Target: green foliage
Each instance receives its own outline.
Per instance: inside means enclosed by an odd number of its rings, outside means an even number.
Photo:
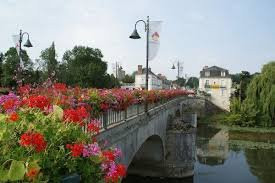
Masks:
[[[230,106],[230,111],[233,113],[237,113],[241,111],[241,103],[239,98],[235,97],[233,97],[232,99],[231,97]]]
[[[185,86],[186,79],[182,77],[183,78],[178,78],[178,79],[173,81],[173,83],[174,83],[180,86],[181,87]]]
[[[269,127],[275,125],[275,62],[271,62],[263,66],[261,74],[258,74],[254,76],[250,83],[246,83],[246,87],[247,89],[245,95],[245,100],[243,97],[242,93],[240,98],[233,98],[231,101],[231,111],[233,116],[237,114],[241,116],[242,123],[237,125],[246,126],[258,126]],[[243,79],[248,77],[249,73],[244,73],[241,76],[242,81],[248,81]],[[240,99],[244,99],[243,101]]]
[[[187,86],[191,88],[198,88],[199,84],[199,79],[196,77],[190,77],[187,82],[186,85]]]
[[[124,79],[122,79],[122,82],[127,83],[134,83],[135,81],[135,77],[132,75],[130,75],[126,74]]]
[[[231,125],[240,125],[241,127],[243,120],[242,115],[240,114],[230,114],[226,116],[225,115],[224,119],[221,120],[226,124]]]
[[[14,87],[17,85],[16,81],[16,77],[18,73],[19,59],[19,57],[17,51],[14,47],[12,47],[5,53],[2,66],[2,75],[1,80],[2,86],[10,87]],[[25,83],[29,83],[32,78],[33,68],[32,70],[33,64],[29,58],[26,51],[24,50],[22,50],[22,58],[24,66],[23,76],[24,78],[23,82]]]
[[[48,78],[50,78],[54,77],[57,71],[58,67],[58,62],[56,58],[57,57],[55,49],[55,46],[54,41],[51,46],[49,48],[45,48],[47,49],[41,51],[41,55],[40,57],[45,63],[45,73]]]
[[[39,84],[49,79],[67,84],[73,86],[89,87],[104,88],[112,88],[120,86],[119,81],[112,75],[107,74],[107,63],[102,60],[103,56],[100,49],[81,46],[76,46],[71,50],[69,50],[64,53],[62,62],[58,63],[54,41],[51,46],[41,51],[40,59],[36,59],[38,62],[34,65],[29,58],[26,51],[22,50],[22,55],[24,66],[23,72],[19,75],[18,69],[19,63],[19,57],[16,49],[12,47],[4,54],[0,53],[0,66],[1,86],[12,88],[16,87],[19,80],[23,79],[23,84]],[[130,75],[129,78],[133,78]]]
[[[23,161],[19,161],[13,160],[10,167],[8,174],[8,179],[11,181],[17,181],[22,180],[25,174],[26,170],[25,166]]]
[[[71,50],[66,51],[63,57],[63,61],[64,63],[62,71],[66,71],[62,74],[67,77],[64,77],[65,81],[60,81],[66,83],[70,85],[76,86],[77,85],[83,87],[93,87],[102,88],[107,87],[106,84],[106,77],[107,63],[103,61],[102,60],[103,56],[100,50],[88,47],[80,46],[76,46]]]

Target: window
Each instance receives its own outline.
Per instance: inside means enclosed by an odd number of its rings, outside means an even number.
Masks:
[[[205,84],[205,88],[209,88],[209,80],[206,80]]]
[[[205,74],[206,77],[209,77],[210,75],[210,71],[206,71]]]
[[[225,72],[223,70],[221,73],[221,76],[225,76]]]
[[[221,80],[221,87],[222,87],[226,86],[224,84],[224,80]]]

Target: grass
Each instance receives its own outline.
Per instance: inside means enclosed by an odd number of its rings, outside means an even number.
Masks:
[[[241,140],[229,140],[229,144],[231,148],[246,149],[275,149],[275,144],[268,143],[264,142],[256,142]]]
[[[275,127],[244,127],[233,125],[227,124],[223,122],[224,120],[222,119],[226,118],[229,113],[220,113],[216,114],[202,118],[199,121],[199,123],[206,123],[212,125],[213,125],[218,128],[230,130],[228,131],[248,132],[263,133],[275,133]]]

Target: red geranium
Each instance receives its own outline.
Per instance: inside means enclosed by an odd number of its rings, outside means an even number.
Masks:
[[[118,164],[116,169],[117,173],[120,177],[124,177],[126,174],[126,167],[122,164]]]
[[[93,133],[97,133],[95,134],[99,133],[100,127],[100,121],[99,121],[95,119],[93,120],[91,120],[91,121],[87,126],[88,131]]]
[[[108,161],[114,161],[115,157],[114,153],[112,151],[108,150],[104,151],[103,152],[103,157]]]
[[[15,112],[11,113],[11,115],[9,117],[10,120],[14,122],[18,120],[19,118],[18,114]]]
[[[26,174],[26,175],[29,179],[33,179],[38,175],[39,171],[37,168],[30,168]]]
[[[60,83],[55,83],[53,86],[54,89],[61,92],[66,92],[67,91],[67,87],[66,84]]]
[[[45,96],[40,95],[36,96],[31,96],[28,98],[24,100],[23,99],[23,104],[26,104],[28,107],[33,108],[39,108],[41,110],[47,110],[50,106],[50,102],[48,98]]]
[[[13,108],[15,104],[15,100],[14,99],[10,99],[8,100],[3,103],[3,107],[6,111]]]
[[[85,108],[85,107],[81,106],[83,107],[79,107],[76,109],[68,109],[64,110],[64,120],[67,121],[68,121],[80,124],[81,125],[83,125],[83,120],[89,116],[89,114]]]
[[[66,147],[68,149],[70,149],[71,153],[71,154],[73,157],[77,157],[81,156],[84,148],[84,145],[80,143],[81,144],[76,144],[70,145],[72,144],[67,144]]]
[[[24,147],[32,147],[34,148],[36,152],[40,152],[44,150],[45,149],[47,144],[45,140],[43,135],[39,133],[28,132],[21,135],[20,141],[20,145]]]

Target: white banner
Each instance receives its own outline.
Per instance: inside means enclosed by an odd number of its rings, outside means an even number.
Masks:
[[[17,52],[19,56],[19,43],[20,35],[14,35],[12,36],[13,40],[13,41],[15,45],[15,47],[17,51]]]
[[[160,43],[160,37],[161,25],[162,21],[150,21],[149,24],[149,61],[154,59],[156,56],[158,52]]]
[[[15,45],[15,47],[19,56],[20,56],[19,52],[20,52],[19,44],[21,43],[19,43],[20,35],[12,35],[12,38]],[[19,58],[20,60],[20,67],[23,68],[24,68],[24,66],[21,58]]]

